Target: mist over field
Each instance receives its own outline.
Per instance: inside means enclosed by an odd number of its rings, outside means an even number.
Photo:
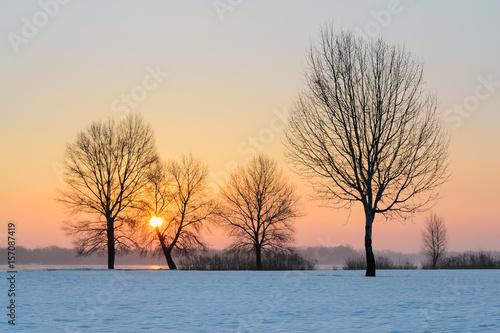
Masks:
[[[37,265],[67,265],[71,267],[77,267],[83,265],[106,265],[106,255],[94,255],[86,257],[78,257],[74,249],[62,248],[56,246],[30,249],[22,247],[17,248],[19,264],[24,265],[31,265],[35,270]],[[332,247],[319,246],[315,247],[301,247],[297,248],[297,252],[304,257],[315,261],[317,265],[317,269],[341,269],[345,263],[346,259],[358,257],[363,254],[363,250],[356,250],[349,246],[342,246]],[[149,265],[166,266],[165,259],[160,257],[142,256],[138,252],[134,252],[117,257],[117,265],[134,266],[145,266]],[[380,255],[390,259],[396,263],[406,261],[408,261],[420,267],[425,262],[426,258],[421,252],[417,253],[403,253],[387,250],[375,251],[375,255]],[[500,259],[500,251],[486,251],[485,253],[493,255],[492,257]],[[222,250],[208,250],[205,254],[213,254],[222,253]],[[0,256],[6,256],[7,248],[0,248]],[[446,256],[453,256],[460,253],[451,251]],[[4,269],[1,265],[0,269]]]

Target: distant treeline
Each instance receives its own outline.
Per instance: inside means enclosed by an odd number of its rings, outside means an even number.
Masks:
[[[181,268],[187,270],[205,270],[209,271],[220,270],[251,270],[255,269],[255,257],[253,253],[246,252],[224,251],[220,253],[202,254],[184,258],[181,262]],[[285,251],[270,251],[264,252],[262,258],[263,270],[311,270],[315,269],[315,260],[304,257],[294,250],[289,250]]]
[[[357,259],[363,257],[365,252],[364,250],[356,250],[348,245],[340,245],[342,246],[328,247],[324,246],[314,247],[305,247],[297,248],[297,250],[302,256],[316,260],[317,265],[332,265],[340,268],[344,266],[347,260],[355,258]],[[425,260],[425,256],[420,253],[403,253],[386,250],[381,251],[375,251],[375,255],[383,260],[395,262],[407,262],[417,265]]]
[[[16,264],[65,265],[106,265],[107,261],[106,256],[93,255],[86,257],[78,257],[75,250],[56,246],[43,247],[31,249],[20,246],[16,248]],[[355,250],[349,245],[332,247],[321,246],[315,247],[301,247],[295,248],[296,252],[305,259],[310,260],[323,268],[330,268],[364,269],[363,257],[364,250]],[[462,253],[452,252],[447,253],[440,263],[439,268],[450,269],[500,268],[500,251],[479,251]],[[413,253],[407,254],[390,251],[380,251],[374,253],[378,259],[377,266],[389,269],[422,267],[426,257],[419,253]],[[166,265],[165,259],[161,257],[154,258],[141,256],[136,250],[117,258],[117,265]],[[190,260],[183,259],[184,263],[193,264],[201,259],[211,257],[215,262],[224,251],[218,250],[209,250],[204,253],[199,253]],[[0,248],[0,256],[7,258],[7,248]]]
[[[439,262],[438,267],[440,269],[500,269],[500,256],[498,252],[489,253],[487,252],[481,251],[479,252],[467,252],[460,254],[449,256],[444,258]]]
[[[78,257],[75,250],[56,246],[42,247],[33,249],[29,249],[21,246],[17,246],[15,251],[16,255],[16,263],[23,265],[37,264],[44,265],[107,265],[107,259],[105,255],[93,255],[86,257]],[[138,252],[133,252],[119,258],[119,264],[126,265],[158,265],[161,260],[147,257],[141,257]],[[0,248],[0,256],[7,258],[7,248]]]
[[[469,251],[464,253],[449,253],[438,262],[437,269],[500,269],[500,252],[496,251],[486,252],[484,251],[474,252]],[[428,263],[417,265],[417,263],[406,258],[402,257],[398,260],[387,255],[375,254],[375,258],[377,269],[416,269],[418,268],[429,269],[433,268]],[[363,254],[357,254],[347,258],[342,268],[345,270],[366,270],[366,260]]]
[[[105,255],[100,256],[96,255],[92,255],[87,257],[78,257],[75,250],[56,246],[43,247],[31,249],[20,246],[16,248],[17,264],[24,264],[59,265],[106,265],[107,259]],[[330,247],[321,246],[317,247],[300,247],[294,249],[303,257],[314,261],[319,265],[324,265],[339,266],[343,265],[346,259],[361,254],[363,251],[355,250],[349,246],[342,246]],[[127,254],[117,257],[117,265],[166,265],[164,257],[153,258],[140,256],[138,251],[133,251]],[[390,252],[383,252],[386,256],[397,259],[402,256],[406,257],[408,256],[412,259],[419,255],[405,255],[400,253]],[[207,256],[224,253],[220,250],[209,250],[204,253],[198,253],[197,255]],[[6,257],[6,248],[0,248],[0,256]]]
[[[418,269],[417,265],[409,260],[400,261],[396,261],[386,256],[380,255],[375,255],[376,268],[380,270],[401,269]],[[365,270],[367,265],[366,263],[366,259],[364,255],[358,255],[358,256],[347,258],[343,267],[341,267],[345,270]]]

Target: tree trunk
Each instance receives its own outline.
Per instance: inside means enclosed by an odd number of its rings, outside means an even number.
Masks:
[[[164,238],[160,231],[158,225],[155,229],[163,251],[168,265],[169,267],[169,269],[177,269],[176,265],[173,260],[171,254],[171,250],[173,249],[168,248],[165,244]]]
[[[365,251],[367,264],[366,277],[372,276],[374,277],[376,272],[376,268],[374,256],[372,248],[372,226],[374,219],[374,213],[366,215],[365,238]]]
[[[165,254],[168,266],[169,266],[169,269],[173,270],[177,269],[176,265],[173,260],[171,256],[171,252],[169,252]]]
[[[258,270],[262,270],[263,268],[261,258],[261,248],[260,246],[256,246],[255,248],[256,254],[256,269]]]
[[[107,222],[107,237],[108,259],[108,269],[114,269],[115,257],[115,247],[114,226],[114,220],[112,219],[108,219]]]

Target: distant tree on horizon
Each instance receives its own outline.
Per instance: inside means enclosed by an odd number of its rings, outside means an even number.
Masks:
[[[332,27],[322,29],[319,43],[311,47],[308,56],[308,67],[306,75],[306,89],[298,98],[292,110],[290,120],[285,133],[285,155],[298,174],[306,178],[312,183],[317,199],[323,200],[333,207],[350,209],[354,203],[361,203],[365,214],[365,249],[367,265],[366,276],[375,276],[376,267],[372,246],[372,228],[376,215],[405,218],[428,209],[428,204],[437,198],[437,188],[448,180],[448,141],[436,109],[436,97],[425,93],[422,62],[416,60],[401,46],[393,46],[381,39],[370,41],[346,31],[338,33]]]
[[[153,129],[137,114],[130,114],[118,122],[112,119],[104,121],[94,122],[84,130],[78,133],[74,143],[67,144],[64,157],[64,180],[67,188],[58,192],[57,200],[63,204],[76,220],[64,222],[62,227],[67,234],[75,238],[74,242],[78,255],[85,256],[94,253],[108,253],[108,269],[114,269],[116,253],[125,252],[136,245],[130,234],[134,222],[130,217],[136,201],[141,195],[147,183],[146,176],[154,162],[158,160]]]
[[[433,213],[432,213],[427,217],[424,229],[422,232],[422,243],[421,248],[423,252],[427,258],[431,268],[436,269],[438,264],[440,260],[443,256],[447,249],[447,230],[442,217],[440,217]]]
[[[231,173],[228,180],[220,190],[220,198],[219,223],[227,230],[233,241],[229,249],[238,251],[253,252],[255,256],[256,270],[262,270],[262,252],[268,250],[286,250],[293,239],[293,222],[300,214],[298,208],[299,197],[295,194],[295,190],[273,159],[261,154],[252,158],[246,166],[241,166]]]
[[[137,224],[140,230],[139,243],[143,254],[151,253],[155,256],[164,255],[170,269],[178,269],[171,255],[176,250],[183,253],[188,253],[196,249],[207,249],[206,245],[199,234],[201,230],[207,228],[207,224],[215,212],[216,204],[209,189],[208,178],[208,168],[206,164],[191,154],[183,155],[179,160],[173,159],[165,163],[158,162],[148,175],[148,183],[144,199],[140,205],[140,212]],[[149,224],[152,217],[162,218],[162,224],[154,228]]]

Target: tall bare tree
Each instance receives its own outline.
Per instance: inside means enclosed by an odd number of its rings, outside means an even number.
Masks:
[[[421,247],[429,262],[432,269],[436,269],[439,261],[445,253],[447,246],[447,232],[446,227],[442,218],[433,213],[431,213],[426,220],[425,228],[422,232],[422,245]]]
[[[286,249],[287,245],[293,240],[293,223],[295,218],[299,216],[298,203],[299,198],[295,193],[294,188],[278,167],[276,162],[263,155],[259,155],[251,159],[246,167],[240,167],[230,175],[228,181],[220,190],[221,194],[220,223],[227,229],[234,240],[230,248],[236,250],[253,251],[255,255],[256,265],[257,270],[262,270],[262,251],[268,249]]]
[[[285,139],[286,155],[298,172],[312,182],[318,198],[326,201],[334,207],[350,208],[356,202],[363,206],[365,217],[365,248],[367,263],[366,276],[375,276],[376,267],[372,247],[372,226],[377,213],[390,217],[394,214],[405,217],[428,208],[428,204],[436,198],[438,186],[447,180],[447,137],[442,128],[436,110],[436,98],[424,92],[423,66],[401,46],[391,46],[381,39],[369,41],[345,31],[336,34],[332,28],[322,29],[319,45],[311,47],[308,58],[309,66],[306,77],[307,90],[301,93],[293,108]]]
[[[147,184],[147,175],[152,165],[157,159],[157,155],[153,129],[137,114],[131,114],[119,121],[113,120],[94,122],[84,130],[78,133],[75,142],[66,145],[64,168],[64,178],[67,189],[59,191],[58,199],[77,219],[63,225],[63,229],[70,235],[74,237],[78,255],[88,255],[95,252],[102,253],[108,251],[108,269],[114,269],[115,254],[129,249],[134,243],[129,234],[132,220],[128,218],[129,212]]]
[[[164,255],[171,270],[177,268],[172,256],[174,250],[185,253],[195,249],[205,249],[206,245],[199,234],[210,222],[216,208],[216,204],[210,191],[208,181],[208,167],[199,159],[190,154],[181,156],[180,160],[171,160],[165,164],[158,163],[149,175],[148,193],[142,206],[140,215],[143,253],[151,253],[155,255]],[[149,223],[152,217],[162,218],[163,223],[152,228]]]

